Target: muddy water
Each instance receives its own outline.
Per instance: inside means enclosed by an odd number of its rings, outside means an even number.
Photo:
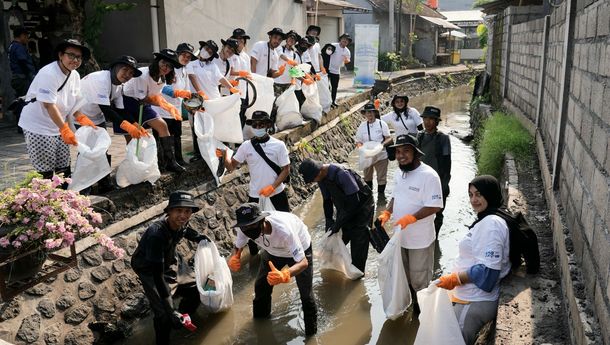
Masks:
[[[253,284],[259,262],[255,259],[248,265],[242,265],[242,271],[233,275],[235,305],[227,312],[215,315],[205,315],[201,312],[193,318],[199,329],[194,335],[183,331],[175,332],[172,343],[193,345],[206,344],[405,344],[413,343],[419,322],[410,312],[395,321],[386,320],[377,281],[377,253],[370,247],[365,279],[353,282],[346,279],[338,273],[315,270],[313,285],[319,310],[318,335],[308,339],[304,338],[304,327],[298,291],[294,278],[291,283],[276,286],[274,290],[272,316],[270,320],[252,320],[251,303],[253,296]],[[470,224],[474,218],[467,196],[467,183],[474,177],[475,171],[474,153],[470,146],[451,136],[453,166],[452,171],[451,189],[445,212],[445,222],[439,236],[435,269],[439,273],[447,269],[451,261],[457,254],[457,243],[466,231],[465,224]],[[453,131],[467,132],[469,128],[467,107],[471,90],[468,86],[452,89],[412,98],[410,105],[422,111],[425,105],[436,105],[444,111],[440,129],[446,133]],[[317,192],[308,202],[295,211],[310,228],[314,245],[324,240],[324,220],[321,197]],[[152,319],[147,319],[129,340],[131,344],[153,344]],[[350,165],[357,166],[357,156],[354,152],[349,158]],[[397,166],[391,162],[388,175],[392,176]],[[386,192],[389,197],[393,187],[391,177]],[[383,205],[379,205],[379,210],[383,210]]]

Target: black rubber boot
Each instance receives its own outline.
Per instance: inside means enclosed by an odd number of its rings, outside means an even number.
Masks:
[[[160,171],[163,172],[166,170],[166,166],[167,162],[166,161],[165,156],[160,138],[155,130],[153,130],[153,135],[155,139],[157,146],[157,150],[158,166]]]
[[[44,179],[51,179],[53,175],[53,171],[45,171],[43,172],[38,172],[38,173],[43,176],[41,177]]]
[[[175,136],[173,136],[174,144],[174,149],[176,161],[179,165],[184,166],[188,164],[183,160],[182,148],[181,137]]]
[[[116,187],[111,178],[110,174],[109,174],[105,176],[98,182],[97,189],[97,194],[103,194],[107,193],[116,189]],[[106,154],[107,160],[109,164],[110,166],[111,164],[111,159],[112,155]]]
[[[378,200],[384,200],[386,199],[385,192],[386,185],[378,185]]]
[[[57,169],[55,171],[55,175],[58,175],[63,174],[63,178],[67,178],[71,177],[71,167],[68,166],[68,167]],[[61,186],[62,189],[67,190],[68,186],[68,183],[64,182]]]
[[[166,170],[172,172],[181,173],[186,171],[186,169],[177,163],[174,154],[173,147],[174,141],[172,136],[165,137],[160,137],[159,140],[161,144],[162,151],[166,162],[166,167],[165,165]]]
[[[372,191],[373,188],[373,181],[365,181],[365,182],[369,187]]]
[[[203,159],[197,142],[197,138],[194,130],[194,126],[192,126],[191,129],[193,144],[193,151],[194,149],[193,157],[190,158],[189,162],[192,163]]]

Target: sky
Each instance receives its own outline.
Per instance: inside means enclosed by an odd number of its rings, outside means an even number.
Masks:
[[[439,9],[442,11],[466,10],[472,10],[472,5],[474,1],[472,0],[439,0]]]

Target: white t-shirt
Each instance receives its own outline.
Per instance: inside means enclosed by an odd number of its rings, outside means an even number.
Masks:
[[[393,111],[382,116],[381,119],[391,126],[395,131],[396,136],[400,135],[409,134],[416,135],[418,132],[417,126],[424,124],[419,112],[414,108],[408,106],[408,117],[405,117],[404,113],[402,113],[400,118],[397,119],[397,114]]]
[[[234,71],[246,71],[251,72],[250,56],[243,50],[239,54],[235,54],[234,57],[235,57]],[[244,81],[240,79],[239,86],[240,94],[241,92],[240,98],[244,99],[246,98],[247,86],[248,84]]]
[[[472,227],[466,235],[459,243],[459,252],[458,257],[454,260],[452,272],[466,271],[471,267],[478,264],[482,264],[491,269],[500,271],[500,279],[504,277],[510,272],[511,266],[509,258],[509,232],[508,227],[504,219],[496,215],[488,215]],[[494,301],[498,299],[499,295],[499,280],[490,293],[479,288],[473,283],[469,283],[456,287],[453,291],[455,297],[465,301]]]
[[[174,69],[175,73],[175,81],[173,85],[173,89],[191,90],[190,84],[187,73],[186,66],[178,69]],[[177,98],[171,97],[163,93],[162,96],[167,102],[171,104],[180,112],[182,108],[182,98],[176,97]],[[158,106],[151,107],[163,118],[168,119],[175,119],[170,113]]]
[[[276,50],[277,54],[280,56],[280,64],[285,63],[285,60],[281,59],[282,55],[289,59],[296,61],[298,63],[300,60],[297,54],[294,49],[287,49],[283,46],[279,46]],[[289,71],[291,67],[290,65],[287,65],[284,73],[280,76],[274,79],[274,82],[278,84],[289,84],[292,79],[290,76]]]
[[[77,104],[82,101],[80,75],[76,70],[72,71],[68,76],[63,73],[57,62],[52,62],[39,70],[31,84],[26,95],[26,100],[30,100],[36,97],[36,102],[29,103],[23,108],[18,125],[25,130],[37,134],[51,136],[55,136],[59,135],[59,129],[52,120],[47,110],[44,108],[43,103],[54,103],[58,108],[64,122],[68,115],[72,115],[80,106]],[[61,90],[57,91],[64,82],[67,81]]]
[[[254,242],[270,254],[277,257],[292,258],[295,262],[299,262],[305,258],[305,250],[311,246],[311,238],[307,226],[303,223],[299,217],[289,212],[269,211],[270,215],[265,218],[271,224],[272,230],[271,234],[265,235],[261,234]],[[237,227],[237,237],[235,245],[238,248],[243,248],[247,243],[249,238]]]
[[[380,143],[384,141],[384,137],[389,139],[390,134],[388,125],[383,121],[375,118],[375,122],[371,124],[368,123],[368,121],[363,121],[358,128],[355,136],[356,142],[364,143],[370,141],[374,141]],[[375,161],[383,160],[388,158],[387,152],[384,148],[375,158]]]
[[[225,78],[229,78],[230,69],[232,65],[231,64],[231,59],[225,60],[223,60],[219,58],[215,58],[212,62],[216,64],[220,72]],[[229,63],[229,69],[227,69],[227,60]]]
[[[186,67],[188,74],[195,76],[201,90],[207,95],[209,99],[216,99],[221,97],[218,87],[219,81],[224,77],[214,62],[205,62],[200,60],[196,60],[190,62]]]
[[[331,55],[330,59],[329,68],[329,72],[335,74],[340,74],[340,69],[344,64],[345,59],[351,60],[351,55],[350,50],[346,47],[342,48],[339,43],[333,43],[332,45],[336,47],[335,52]]]
[[[107,70],[92,72],[81,79],[81,85],[82,95],[87,102],[80,110],[84,114],[91,119],[94,124],[99,125],[105,123],[105,118],[99,106],[100,105],[110,106],[111,102],[117,109],[123,109],[122,89],[124,85],[115,85],[111,83],[111,72]]]
[[[259,41],[253,45],[250,56],[257,60],[256,68],[255,73],[266,77],[269,69],[278,71],[278,67],[279,57],[275,49],[271,49],[268,45],[268,41]]]
[[[405,173],[400,169],[395,170],[395,186],[392,195],[394,200],[393,205],[393,212],[392,219],[396,221],[408,214],[413,214],[425,207],[443,207],[442,192],[440,179],[437,173],[429,166],[422,162],[420,166],[412,171]],[[421,219],[401,230],[401,243],[403,248],[412,249],[419,249],[428,247],[436,238],[434,225],[435,213],[425,218]]]
[[[259,191],[266,186],[273,184],[278,175],[265,161],[254,148],[251,141],[247,140],[238,148],[233,158],[242,165],[246,161],[250,173],[249,196],[255,198],[260,198]],[[268,141],[261,144],[263,151],[270,160],[275,163],[281,168],[290,164],[287,147],[284,142],[270,136]],[[284,182],[276,188],[274,195],[279,193],[284,190]]]
[[[132,78],[128,82],[124,84],[123,89],[123,94],[126,96],[141,100],[147,97],[161,94],[162,90],[166,83],[160,78],[156,81],[151,78],[149,71],[149,67],[143,67],[138,69],[142,72],[141,76]]]
[[[316,73],[320,72],[320,63],[319,56],[320,58],[321,49],[319,43],[316,43],[306,51],[310,54],[310,61]]]

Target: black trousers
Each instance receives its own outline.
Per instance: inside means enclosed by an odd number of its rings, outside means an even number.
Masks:
[[[372,224],[374,213],[374,205],[372,201],[366,203],[358,214],[349,222],[342,227],[342,240],[346,245],[351,242],[351,250],[352,264],[364,273],[367,259],[370,239],[369,234]]]
[[[304,103],[306,99],[306,98],[303,93],[302,90],[295,90],[295,96],[296,96],[299,103],[299,109],[301,108]]]
[[[263,251],[258,274],[255,283],[255,296],[253,302],[253,318],[265,318],[270,317],[273,286],[267,283],[267,275],[270,270],[268,261],[272,262],[276,268],[281,270],[286,265],[291,266],[296,263],[292,258],[278,257]],[[313,272],[313,261],[312,248],[311,246],[305,250],[305,255],[308,261],[308,267],[302,272],[295,276],[296,281],[299,291],[304,315],[305,327],[305,331],[307,335],[315,334],[317,330],[317,308],[312,288]]]
[[[444,207],[439,211],[436,214],[434,222],[436,235],[438,241],[438,236],[444,220],[444,217],[443,212],[446,206],[446,202],[447,196],[443,195],[443,203]]]
[[[163,305],[162,300],[156,288],[153,276],[148,274],[138,273],[138,277],[142,283],[144,291],[154,315],[153,318],[156,342],[157,345],[170,345],[170,335],[172,327],[170,316],[165,309]],[[176,290],[174,296],[182,296],[179,306],[178,311],[182,313],[194,314],[200,303],[199,293],[195,284],[178,285]]]
[[[247,94],[246,97],[242,99],[241,99],[240,118],[242,129],[244,128],[246,119],[246,114],[245,116],[246,111],[248,108],[249,98]]]
[[[277,211],[290,212],[290,208],[286,192],[284,189],[283,191],[269,198],[270,199],[274,207]],[[256,243],[249,239],[248,243],[248,247],[251,255],[255,256],[258,252],[258,247]],[[260,198],[254,198],[250,196],[248,202],[253,202],[258,203]]]
[[[336,103],[336,98],[339,82],[340,76],[339,74],[335,74],[328,72],[329,81],[331,86],[332,103]]]

